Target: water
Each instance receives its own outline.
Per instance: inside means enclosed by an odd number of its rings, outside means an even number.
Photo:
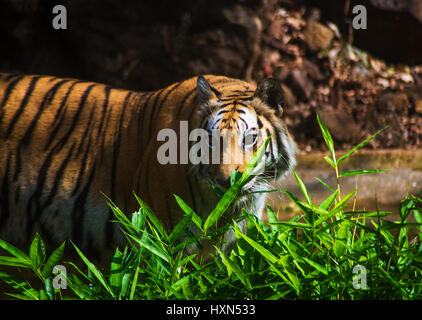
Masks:
[[[359,151],[340,165],[340,172],[362,169],[388,169],[388,171],[380,173],[346,177],[341,179],[341,192],[343,196],[354,190],[357,184],[356,210],[367,210],[376,211],[378,201],[378,210],[383,211],[390,211],[397,213],[400,202],[408,194],[417,194],[422,191],[422,150],[381,150],[379,151]],[[298,164],[296,171],[307,187],[313,202],[319,205],[331,192],[314,178],[320,178],[330,185],[334,189],[338,188],[334,169],[326,163],[322,156],[327,154],[314,153],[298,155]],[[269,201],[274,209],[286,207],[290,202],[286,195],[282,192],[269,193]],[[292,173],[282,182],[282,186],[301,199],[304,199]],[[295,213],[284,209],[278,217],[283,220],[291,218]]]

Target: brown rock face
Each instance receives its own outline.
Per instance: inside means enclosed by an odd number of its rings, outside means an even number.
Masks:
[[[334,36],[333,31],[327,27],[319,23],[314,21],[310,21],[307,26],[304,32],[304,38],[310,49],[316,51],[323,50],[328,48]]]

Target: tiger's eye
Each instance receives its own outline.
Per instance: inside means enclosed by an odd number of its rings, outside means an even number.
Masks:
[[[243,140],[243,146],[244,148],[248,148],[254,145],[257,141],[257,134],[255,133],[248,133],[244,135]]]

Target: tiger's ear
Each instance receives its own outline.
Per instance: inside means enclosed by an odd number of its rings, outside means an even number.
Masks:
[[[277,115],[280,116],[282,115],[283,111],[282,105],[284,104],[284,92],[279,81],[273,78],[268,78],[270,79],[265,79],[261,81],[256,90],[254,95],[257,97],[270,107],[275,110]]]
[[[216,99],[220,97],[221,93],[207,82],[207,81],[201,74],[197,79],[197,92],[199,97],[202,102],[206,102],[212,99]]]

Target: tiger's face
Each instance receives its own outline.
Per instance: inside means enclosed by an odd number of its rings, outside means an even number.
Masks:
[[[197,83],[198,95],[202,104],[201,109],[201,127],[207,131],[209,137],[208,142],[210,161],[208,165],[200,164],[197,172],[200,178],[208,178],[212,184],[217,184],[225,188],[230,186],[231,175],[233,170],[243,172],[248,162],[260,146],[270,136],[269,144],[265,152],[265,164],[255,177],[243,188],[247,191],[256,191],[265,189],[271,181],[280,179],[295,163],[295,144],[288,133],[282,117],[283,92],[279,83],[273,79],[265,79],[254,92],[247,87],[240,91],[238,86],[231,88],[226,86],[220,90],[210,85],[203,77],[199,77]]]

